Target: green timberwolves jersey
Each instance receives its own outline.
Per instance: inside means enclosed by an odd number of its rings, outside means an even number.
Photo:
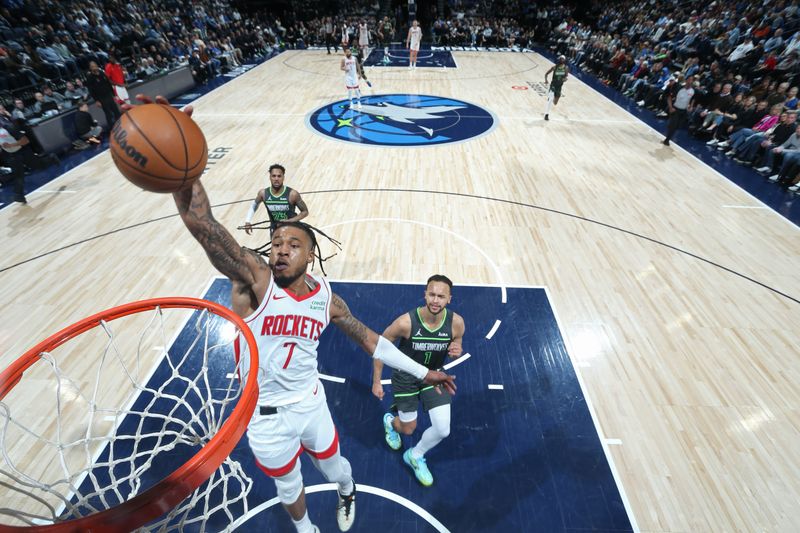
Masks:
[[[452,331],[452,314],[447,309],[443,309],[441,322],[435,329],[429,330],[421,318],[419,308],[409,313],[411,321],[411,338],[400,340],[399,349],[414,360],[430,369],[439,369],[443,367],[448,351],[449,345],[453,338]]]
[[[264,189],[264,203],[270,214],[271,219],[275,221],[281,221],[286,220],[295,216],[295,211],[294,206],[290,205],[289,199],[291,188],[285,185],[278,196],[273,196],[270,188]]]
[[[558,66],[557,64],[553,73],[552,86],[559,86],[563,85],[567,75],[567,66],[559,64]]]

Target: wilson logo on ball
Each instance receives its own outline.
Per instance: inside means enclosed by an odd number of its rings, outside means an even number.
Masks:
[[[121,119],[115,125],[112,131],[113,138],[118,145],[122,152],[136,163],[142,168],[146,167],[148,159],[143,155],[133,146],[127,142],[127,137],[128,133],[121,126]]]

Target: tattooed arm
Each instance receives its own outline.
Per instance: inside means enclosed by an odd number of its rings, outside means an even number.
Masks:
[[[408,373],[429,384],[436,385],[441,384],[449,393],[454,394],[456,389],[453,377],[442,372],[428,369],[413,360],[398,350],[393,344],[370,329],[353,316],[344,300],[336,294],[331,295],[331,321],[341,330],[375,359],[380,359],[388,366]],[[441,393],[438,387],[437,392]]]
[[[199,178],[188,188],[172,194],[183,222],[195,238],[202,246],[214,267],[240,286],[251,287],[269,277],[269,268],[260,256],[250,250],[239,245],[229,232],[214,218],[208,197]]]

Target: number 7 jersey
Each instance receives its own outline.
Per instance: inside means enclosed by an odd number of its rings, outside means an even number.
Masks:
[[[320,337],[330,320],[330,302],[332,294],[329,283],[323,278],[306,274],[306,283],[311,287],[317,285],[307,294],[300,297],[278,286],[271,276],[265,297],[256,311],[244,319],[255,337],[259,352],[258,382],[260,387],[258,405],[276,407],[299,402],[314,390],[318,382],[317,353]],[[237,338],[236,351],[237,361],[241,358],[240,374],[243,381],[249,371],[249,354],[246,343]]]

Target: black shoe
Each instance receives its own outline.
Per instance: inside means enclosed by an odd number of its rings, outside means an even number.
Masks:
[[[350,494],[346,496],[338,493],[339,501],[336,514],[337,518],[337,523],[340,531],[346,531],[350,530],[354,522],[355,516],[355,506],[356,486],[353,482],[353,490]]]
[[[27,204],[27,201],[25,196],[23,195],[15,195],[14,200],[16,202],[24,204]]]
[[[662,142],[662,144],[666,146],[670,146],[670,142],[669,139],[664,139]]]
[[[544,120],[547,121],[549,121],[549,114],[545,114],[544,116]]]

